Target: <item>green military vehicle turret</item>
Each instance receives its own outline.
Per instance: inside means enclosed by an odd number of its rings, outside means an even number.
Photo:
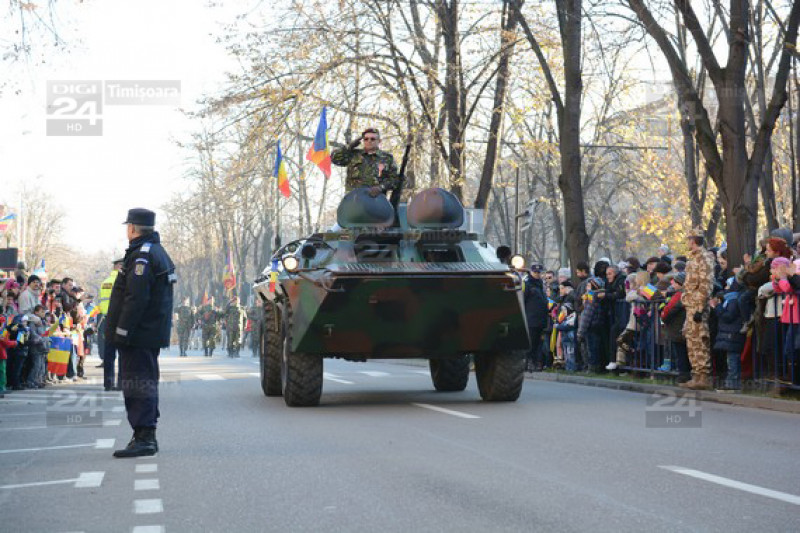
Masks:
[[[470,374],[470,356],[474,357],[474,367],[480,396],[487,401],[514,401],[519,397],[524,379],[524,353],[530,346],[522,298],[522,276],[508,264],[519,261],[505,245],[495,250],[474,227],[473,221],[482,211],[466,211],[455,196],[440,188],[425,189],[395,209],[384,196],[370,197],[366,189],[356,189],[345,196],[337,210],[337,227],[282,246],[254,285],[264,305],[264,331],[260,350],[261,386],[267,396],[283,396],[288,406],[311,406],[319,404],[323,385],[323,364],[325,357],[349,360],[428,358],[434,388],[440,391],[464,391]]]

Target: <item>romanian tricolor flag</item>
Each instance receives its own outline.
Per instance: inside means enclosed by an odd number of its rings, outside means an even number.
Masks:
[[[7,215],[0,218],[0,232],[5,232],[7,229],[9,224],[16,218],[16,214],[11,214]]]
[[[277,152],[273,176],[278,179],[278,186],[280,191],[284,197],[289,198],[291,193],[281,150],[280,141],[278,141],[277,148]]]
[[[66,375],[69,361],[72,349],[72,342],[69,338],[61,337],[51,337],[51,346],[47,358],[48,363],[47,370],[59,376]]]
[[[223,276],[223,285],[227,292],[232,292],[236,285],[236,277],[232,257],[232,253],[229,249],[229,252],[227,262],[224,275]]]
[[[648,299],[651,299],[655,293],[656,293],[657,289],[653,284],[649,284],[647,285],[641,289],[642,294]]]
[[[313,142],[305,158],[317,165],[322,171],[326,178],[329,178],[331,174],[331,163],[330,152],[327,134],[326,108],[324,106],[321,113],[320,121]]]

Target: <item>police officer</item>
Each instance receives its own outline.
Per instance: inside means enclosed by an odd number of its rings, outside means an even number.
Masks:
[[[114,457],[134,457],[154,455],[158,450],[155,431],[159,412],[158,408],[159,352],[162,347],[168,347],[172,323],[173,285],[176,280],[174,264],[160,243],[159,234],[154,231],[155,213],[146,209],[137,208],[129,210],[126,221],[129,244],[122,267],[113,286],[105,334],[113,339],[119,353],[119,376],[129,422],[134,431],[133,437],[126,448],[114,452]]]
[[[104,387],[106,391],[116,390],[115,368],[116,356],[116,349],[113,343],[113,336],[107,336],[105,333],[105,327],[111,295],[114,283],[124,260],[120,258],[114,261],[112,265],[112,270],[108,277],[101,284],[99,305],[100,309],[100,314],[98,317],[98,348],[101,355],[102,363],[101,365],[104,370]]]

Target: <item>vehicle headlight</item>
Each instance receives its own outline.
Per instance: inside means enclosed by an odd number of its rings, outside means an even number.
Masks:
[[[515,255],[510,258],[509,264],[514,268],[518,270],[524,269],[525,265],[525,258],[521,255]]]
[[[286,271],[290,272],[294,272],[298,270],[299,266],[299,261],[296,257],[292,256],[287,256],[282,259],[283,265]]]

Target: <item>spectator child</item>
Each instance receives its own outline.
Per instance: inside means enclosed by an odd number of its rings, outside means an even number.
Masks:
[[[718,391],[723,392],[737,392],[741,390],[741,355],[745,341],[745,335],[741,332],[744,322],[744,318],[739,302],[741,294],[739,284],[732,277],[727,283],[729,288],[724,294],[720,304],[716,304],[717,300],[712,298],[709,304],[713,309],[717,319],[717,332],[714,349],[726,352],[726,363],[727,369],[726,378],[722,386]]]

